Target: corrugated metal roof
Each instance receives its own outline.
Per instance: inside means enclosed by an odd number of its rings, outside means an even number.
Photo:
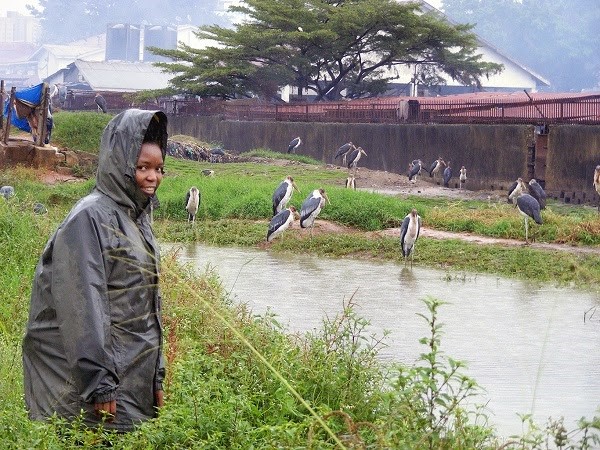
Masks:
[[[144,90],[162,89],[168,87],[169,80],[175,75],[164,73],[157,67],[150,63],[139,62],[105,61],[89,61],[77,60],[74,62],[81,75],[94,91],[133,92]]]

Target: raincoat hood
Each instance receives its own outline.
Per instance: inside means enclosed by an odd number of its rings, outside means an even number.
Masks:
[[[115,116],[106,127],[101,138],[98,167],[96,179],[96,189],[114,200],[117,204],[134,211],[135,218],[149,205],[149,198],[141,192],[135,181],[136,165],[147,129],[151,126],[158,128],[162,137],[160,144],[164,161],[166,153],[167,141],[167,116],[161,111],[150,111],[135,109],[129,109]]]

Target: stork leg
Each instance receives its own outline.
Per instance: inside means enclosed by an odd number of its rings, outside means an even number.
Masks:
[[[529,244],[528,235],[528,218],[526,217],[524,218],[525,230],[525,243],[528,244]]]

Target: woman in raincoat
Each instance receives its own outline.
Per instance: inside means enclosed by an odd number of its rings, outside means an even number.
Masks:
[[[154,195],[162,178],[167,139],[167,118],[163,112],[131,109],[114,116],[102,135],[95,189],[77,203],[46,245],[35,272],[26,334],[23,341],[23,357],[26,405],[31,419],[44,420],[54,415],[70,420],[82,415],[85,424],[96,425],[103,422],[106,429],[128,431],[141,422],[156,416],[158,407],[162,406],[164,369],[162,350],[161,304],[158,286],[159,254],[148,217]]]

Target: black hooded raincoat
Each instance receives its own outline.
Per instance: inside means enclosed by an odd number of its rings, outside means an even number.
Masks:
[[[93,426],[101,420],[94,412],[94,404],[116,400],[117,410],[114,422],[105,424],[105,428],[128,431],[138,423],[156,416],[155,393],[162,388],[164,373],[158,280],[159,252],[148,220],[149,200],[136,185],[135,178],[136,166],[145,132],[151,120],[157,120],[164,128],[163,159],[166,147],[166,116],[160,111],[128,110],[114,117],[103,132],[95,190],[79,201],[48,242],[38,263],[33,284],[28,324],[23,343],[23,359],[25,383],[25,401],[32,419],[43,420],[55,414],[70,420],[83,412],[84,422]]]

